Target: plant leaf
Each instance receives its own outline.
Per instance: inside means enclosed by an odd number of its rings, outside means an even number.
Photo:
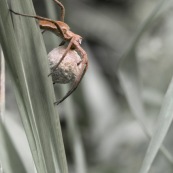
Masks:
[[[11,77],[14,83],[15,92],[21,116],[36,166],[38,172],[42,173],[47,172],[67,172],[67,166],[62,137],[60,125],[54,104],[55,98],[51,78],[48,78],[49,70],[48,61],[41,34],[34,19],[29,19],[12,14],[14,23],[15,31],[14,31],[6,0],[1,0],[0,3],[1,10],[0,23],[0,38],[7,65],[10,71]],[[24,13],[33,14],[33,9],[31,1],[25,1],[21,0],[19,1],[13,1],[13,10],[17,10]],[[59,166],[57,169],[53,161],[56,160]]]

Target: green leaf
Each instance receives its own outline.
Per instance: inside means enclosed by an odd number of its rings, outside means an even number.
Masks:
[[[1,123],[0,124],[0,164],[2,164],[2,166],[3,172],[14,173],[18,172],[19,173],[25,173],[27,172],[19,155],[7,131],[5,126]]]
[[[51,77],[48,77],[49,71],[47,56],[41,34],[35,20],[26,18],[12,14],[14,23],[15,30],[14,30],[6,0],[0,0],[0,39],[6,62],[11,75],[12,80],[14,84],[15,92],[18,105],[22,120],[29,143],[36,167],[39,173],[58,172],[67,173],[67,166],[66,159],[59,120],[54,104],[55,98]],[[33,7],[31,1],[27,0],[28,1],[19,0],[21,1],[12,1],[13,3],[11,8],[16,11],[31,14],[33,14]],[[56,166],[57,162],[59,167]]]
[[[143,129],[145,133],[148,137],[151,137],[151,133],[148,128],[146,124],[147,122],[145,115],[145,110],[143,106],[143,102],[140,94],[141,92],[140,77],[138,69],[138,63],[136,57],[135,50],[136,46],[138,43],[143,34],[146,30],[152,23],[153,20],[157,17],[163,13],[163,11],[162,10],[166,7],[163,5],[169,5],[167,4],[172,3],[168,0],[160,0],[157,5],[147,19],[141,26],[135,36],[134,39],[129,47],[129,48],[124,54],[120,60],[120,65],[118,70],[118,74],[121,84],[123,88],[128,102],[132,112],[134,116],[138,121]],[[158,149],[161,147],[161,151],[171,163],[173,162],[172,157],[166,149],[166,148],[162,147],[161,146],[162,143],[160,141]],[[144,167],[148,166],[148,170],[155,157],[153,154],[154,157],[148,162],[144,161],[146,165]],[[151,154],[153,151],[156,155],[156,150],[150,150]],[[163,140],[163,137],[159,136],[161,137],[156,140]],[[169,124],[166,125],[169,126]],[[143,173],[145,172],[140,172]]]
[[[143,164],[141,168],[140,173],[145,173],[149,172],[149,170],[154,159],[155,158],[158,151],[165,137],[172,122],[173,118],[173,78],[169,86],[164,99],[160,113],[157,126],[149,145],[145,158],[143,162]]]

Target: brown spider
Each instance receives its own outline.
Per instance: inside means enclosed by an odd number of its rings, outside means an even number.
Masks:
[[[80,68],[80,74],[76,76],[74,81],[70,89],[63,98],[58,101],[55,102],[57,105],[66,99],[69,95],[73,93],[78,86],[84,75],[88,67],[88,60],[87,55],[84,49],[80,46],[82,39],[82,37],[70,31],[70,27],[65,23],[64,22],[65,13],[65,9],[62,3],[57,0],[54,0],[58,5],[61,9],[60,21],[51,20],[51,19],[38,16],[17,13],[10,9],[11,12],[17,15],[34,18],[38,20],[39,25],[42,30],[43,28],[43,32],[46,31],[50,31],[57,35],[59,37],[63,39],[63,41],[59,44],[61,45],[66,44],[64,43],[69,42],[67,48],[66,48],[64,53],[57,64],[53,67],[52,71],[48,76],[52,75],[56,69],[58,67],[65,57],[70,49],[73,50],[75,49],[76,50],[80,53],[81,57],[81,61],[76,65],[79,65],[80,64],[82,68]]]

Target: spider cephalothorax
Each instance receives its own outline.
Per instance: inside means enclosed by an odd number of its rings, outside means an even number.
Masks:
[[[59,79],[56,80],[55,77],[60,78],[64,77],[62,76],[64,75],[60,76],[54,74],[60,74],[55,72],[58,70],[62,71],[59,69],[59,65],[63,62],[61,61],[67,61],[67,59],[69,64],[70,62],[69,63],[70,58],[65,59],[65,58],[68,53],[72,55],[67,55],[71,57],[74,54],[70,51],[74,51],[76,50],[80,55],[81,60],[80,61],[76,61],[72,60],[71,67],[66,69],[70,69],[75,66],[78,68],[78,73],[74,73],[73,80],[69,80],[69,82],[72,82],[72,85],[70,89],[63,98],[56,102],[54,104],[58,104],[65,100],[78,86],[84,75],[88,67],[88,60],[87,55],[84,49],[80,46],[82,39],[82,37],[76,34],[71,31],[69,26],[65,23],[64,22],[65,13],[65,9],[62,3],[57,0],[54,0],[59,6],[61,9],[60,21],[50,20],[52,19],[42,17],[40,16],[36,16],[24,14],[17,13],[11,10],[10,11],[17,15],[34,18],[37,19],[40,27],[42,29],[45,31],[50,31],[52,32],[63,39],[62,43],[59,45],[62,45],[68,41],[68,45],[65,49],[63,46],[63,53],[59,53],[60,58],[57,58],[58,62],[54,62],[54,64],[51,68],[51,73],[48,75],[53,75],[53,82],[57,84],[57,81],[64,81]],[[78,59],[76,55],[73,57]],[[76,65],[73,63],[77,62],[77,64]],[[69,73],[73,73],[71,70]],[[62,65],[61,68],[63,67]]]

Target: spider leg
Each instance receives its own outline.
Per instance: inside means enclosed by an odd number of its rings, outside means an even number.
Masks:
[[[39,16],[35,15],[37,16],[31,15],[18,13],[10,9],[9,10],[9,11],[17,15],[23,16],[26,17],[34,18],[38,20],[47,21],[53,23],[57,28],[60,32],[63,37],[64,35],[64,34],[62,30],[58,24],[57,23],[57,22],[48,18],[46,18]]]
[[[84,75],[87,69],[87,68],[86,64],[83,64],[82,62],[83,68],[82,70],[84,71],[77,77],[76,78],[74,82],[71,87],[71,88],[66,94],[63,98],[58,101],[57,100],[54,104],[58,105],[59,104],[62,102],[70,95],[76,90]]]
[[[72,46],[74,42],[75,38],[76,37],[72,37],[72,38],[69,43],[64,53],[57,64],[52,68],[52,71],[48,76],[52,75],[56,69],[63,60]]]
[[[88,67],[88,60],[86,52],[79,46],[81,45],[76,45],[76,50],[77,48],[80,53],[81,53],[82,59],[81,63],[82,67],[81,72],[78,76],[77,75],[75,80],[74,82],[71,87],[71,88],[66,94],[63,98],[58,101],[57,100],[54,104],[58,105],[59,104],[62,102],[70,95],[74,92],[80,83],[82,79],[85,74]]]
[[[82,48],[78,42],[77,43],[75,42],[76,49],[78,50],[81,55],[82,59],[81,60],[78,64],[79,66],[81,63],[86,65],[86,70],[88,69],[88,59],[87,54],[83,48]],[[85,71],[85,72],[86,72],[86,71]]]
[[[61,10],[60,20],[63,22],[64,22],[65,13],[65,9],[62,3],[60,2],[58,1],[60,0],[53,0],[60,6]]]

